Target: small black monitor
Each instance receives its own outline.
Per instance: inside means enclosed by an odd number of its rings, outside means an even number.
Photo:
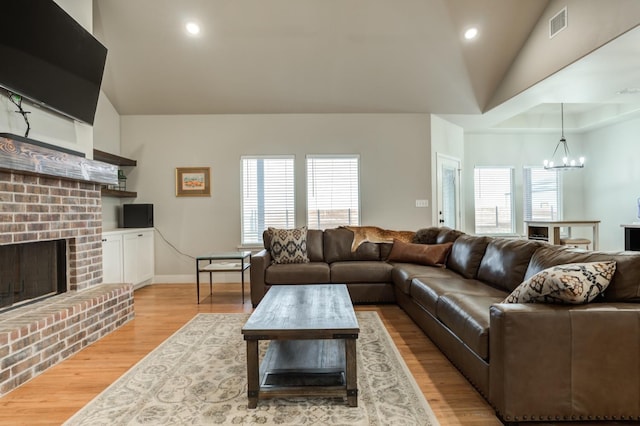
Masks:
[[[125,204],[123,207],[123,228],[146,228],[154,226],[153,211],[153,204]]]

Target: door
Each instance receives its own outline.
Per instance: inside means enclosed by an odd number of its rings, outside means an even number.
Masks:
[[[437,154],[436,160],[437,172],[436,180],[437,190],[437,208],[438,226],[445,226],[455,229],[459,229],[461,225],[460,220],[460,177],[461,167],[459,159],[441,154]]]
[[[103,234],[102,244],[103,258],[103,283],[123,283],[123,257],[122,252],[123,246],[122,235],[107,235]]]

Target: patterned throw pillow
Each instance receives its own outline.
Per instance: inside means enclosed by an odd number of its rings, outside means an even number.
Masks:
[[[275,263],[281,264],[302,263],[308,263],[307,250],[307,226],[294,229],[285,229],[267,228],[271,236],[271,254]]]
[[[616,261],[607,261],[606,262],[576,263],[555,266],[541,271],[522,283],[505,299],[502,303],[543,303],[580,304],[590,302],[605,290],[609,284],[616,270]]]

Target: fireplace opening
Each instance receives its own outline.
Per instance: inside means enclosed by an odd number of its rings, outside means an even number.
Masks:
[[[66,240],[61,240],[36,242],[0,246],[0,312],[8,310],[58,294],[66,292],[67,288],[66,257]]]

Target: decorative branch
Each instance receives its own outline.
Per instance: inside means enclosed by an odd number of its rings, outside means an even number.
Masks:
[[[27,126],[27,128],[24,137],[27,138],[30,131],[30,124],[28,119],[27,114],[32,113],[29,111],[25,111],[22,107],[22,100],[23,100],[22,96],[15,94],[10,91],[8,91],[9,98],[14,105],[18,108],[18,111],[13,111],[20,114],[21,114]]]

